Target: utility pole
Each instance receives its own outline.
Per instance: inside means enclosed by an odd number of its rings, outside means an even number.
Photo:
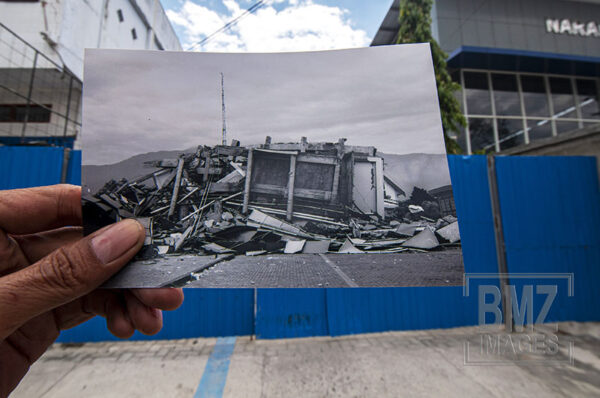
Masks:
[[[221,73],[221,88],[222,110],[222,145],[227,145],[227,139],[226,134],[227,136],[226,125],[226,113],[225,104],[224,83],[224,76],[222,72]]]

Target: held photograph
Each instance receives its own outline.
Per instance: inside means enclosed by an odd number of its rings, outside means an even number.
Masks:
[[[245,54],[163,52],[115,50],[86,50],[83,93],[82,170],[84,228],[86,235],[123,218],[135,218],[145,227],[147,240],[135,259],[104,286],[109,287],[311,288],[346,287],[438,286],[462,285],[463,266],[459,231],[444,142],[429,43],[316,52]]]

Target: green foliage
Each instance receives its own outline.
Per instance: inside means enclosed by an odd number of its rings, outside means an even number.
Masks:
[[[461,112],[460,105],[453,93],[460,89],[460,84],[453,82],[448,72],[446,63],[447,55],[440,47],[433,37],[431,31],[431,16],[432,0],[400,0],[399,20],[400,25],[397,42],[398,44],[409,43],[430,43],[435,74],[446,149],[449,154],[455,154],[463,152],[456,142],[447,134],[452,131],[460,135],[460,128],[466,126],[466,121]]]

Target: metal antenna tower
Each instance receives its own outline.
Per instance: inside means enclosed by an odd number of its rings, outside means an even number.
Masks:
[[[226,111],[225,104],[224,83],[224,76],[222,72],[221,73],[221,88],[222,110],[222,145],[227,145],[227,139],[226,134],[227,136],[226,125]]]

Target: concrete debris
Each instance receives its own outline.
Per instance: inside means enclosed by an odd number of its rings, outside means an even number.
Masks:
[[[285,254],[293,254],[302,252],[303,249],[306,242],[306,240],[301,240],[297,241],[295,240],[291,240],[286,242],[286,245],[284,251]]]
[[[460,241],[460,236],[458,222],[456,221],[444,227],[437,230],[436,233],[445,240],[451,243],[455,243]]]
[[[436,237],[434,233],[429,228],[425,228],[425,229],[410,239],[402,243],[403,248],[404,247],[422,249],[433,249],[439,246],[439,242]]]
[[[401,224],[396,227],[394,231],[397,234],[403,236],[409,236],[407,237],[413,236],[416,232],[421,226],[417,223],[413,223],[409,224]]]
[[[320,240],[318,241],[306,241],[302,253],[315,254],[328,253],[331,242],[330,240]]]
[[[346,239],[338,251],[338,253],[353,254],[363,253],[365,252],[359,249],[355,246],[352,243],[349,239]]]
[[[415,205],[409,205],[408,208],[409,211],[413,214],[419,213],[424,211],[423,207]]]
[[[256,256],[265,254],[268,252],[265,250],[259,250],[255,251],[248,251],[244,254],[247,256]]]
[[[383,159],[373,147],[349,146],[342,138],[336,143],[309,143],[305,138],[298,143],[272,143],[268,138],[264,144],[244,147],[235,139],[231,145],[199,146],[194,153],[183,153],[176,158],[160,159],[144,163],[150,170],[139,178],[107,181],[97,192],[85,192],[83,196],[84,232],[88,234],[122,218],[136,218],[146,229],[146,240],[138,258],[150,259],[155,257],[187,254],[256,256],[274,253],[395,253],[404,251],[445,250],[445,245],[456,245],[460,240],[457,219],[452,215],[441,216],[438,203],[423,189],[415,187],[410,199],[402,200],[403,191],[389,175],[384,178],[390,192],[384,192]],[[367,185],[362,193],[362,182]]]
[[[219,254],[230,253],[234,251],[232,250],[222,246],[215,243],[210,243],[208,244],[202,246],[202,247],[205,251]]]

